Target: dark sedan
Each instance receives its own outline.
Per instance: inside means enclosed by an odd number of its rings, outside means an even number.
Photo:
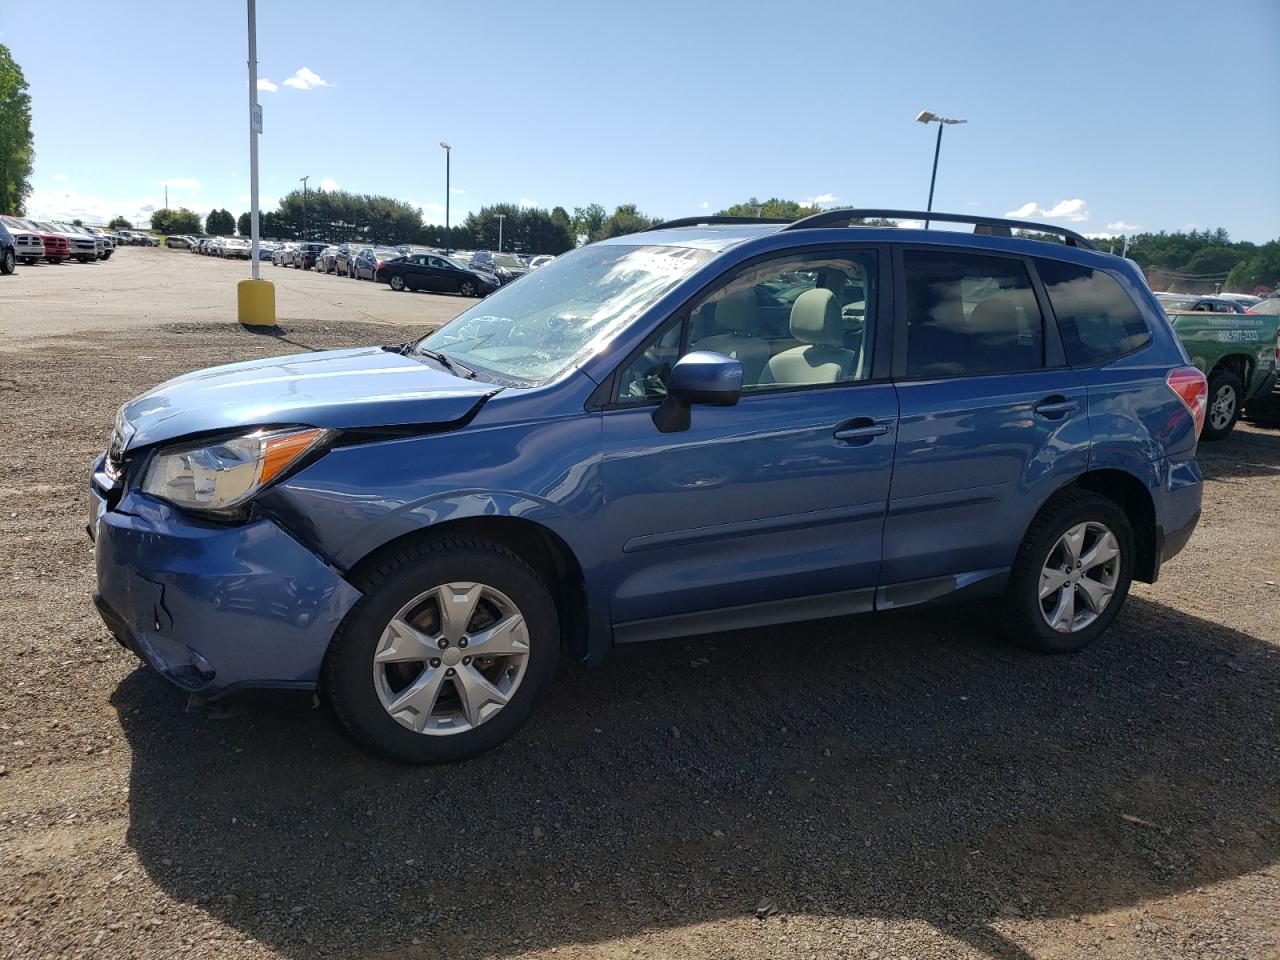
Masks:
[[[495,276],[470,269],[441,255],[425,254],[414,254],[385,262],[379,265],[376,275],[377,280],[388,283],[394,291],[413,290],[446,293],[457,293],[469,297],[487,296],[501,285]]]
[[[382,247],[363,248],[354,260],[355,279],[362,279],[377,280],[377,270],[383,263],[399,258],[403,255],[395,249]]]
[[[315,266],[317,258],[326,248],[327,244],[316,242],[305,242],[300,244],[295,252],[291,262],[294,267],[300,269],[309,269]]]

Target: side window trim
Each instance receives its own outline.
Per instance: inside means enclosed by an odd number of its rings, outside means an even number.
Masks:
[[[937,379],[961,379],[961,376],[920,378],[908,376],[907,369],[908,328],[905,253],[917,251],[931,253],[946,252],[985,257],[1021,263],[1026,270],[1036,303],[1041,313],[1042,331],[1042,367],[1025,370],[967,374],[965,377],[999,376],[1065,367],[1065,355],[1055,320],[1047,310],[1048,301],[1030,258],[1024,255],[981,249],[960,248],[945,244],[912,243],[893,245],[893,281],[894,285],[893,342],[891,377],[894,381],[912,382]],[[1058,363],[1050,363],[1054,357]]]

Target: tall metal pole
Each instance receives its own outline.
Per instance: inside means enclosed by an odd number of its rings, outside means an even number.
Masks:
[[[307,199],[307,182],[309,179],[309,175],[299,178],[303,184],[304,192],[302,212],[303,216],[302,233],[301,240],[305,242],[307,238],[307,211],[306,207]]]
[[[504,221],[507,215],[496,215],[499,222],[498,252],[502,252],[503,246],[503,233]]]
[[[940,119],[938,122],[938,132],[935,147],[935,153],[931,178],[928,201],[926,211],[931,212],[934,194],[942,134],[945,125]],[[926,218],[925,229],[929,228],[929,220]]]
[[[248,16],[248,48],[250,127],[250,172],[251,232],[251,279],[256,280],[260,279],[259,247],[259,192],[258,131],[255,123],[257,78],[256,33],[256,0],[247,0]]]
[[[450,202],[451,148],[448,144],[441,142],[446,151],[446,211],[445,234],[445,252],[447,256],[451,252],[450,243]]]

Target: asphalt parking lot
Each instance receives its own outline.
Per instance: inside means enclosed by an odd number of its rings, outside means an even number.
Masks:
[[[237,281],[249,277],[249,262],[198,256],[184,250],[123,246],[106,262],[24,265],[0,287],[0,350],[10,343],[51,335],[133,329],[174,322],[235,319]],[[268,260],[260,265],[261,276],[276,283],[277,318],[282,324],[304,319],[322,322],[359,321],[433,327],[447,321],[473,302],[455,296],[392,292],[387,285],[273,266]]]
[[[814,623],[623,648],[595,672],[565,665],[547,700],[512,742],[467,765],[419,770],[374,761],[351,745],[309,697],[264,694],[198,712],[112,640],[92,610],[93,553],[84,533],[86,469],[105,443],[117,405],[151,384],[194,367],[276,353],[384,341],[442,321],[468,304],[455,298],[392,293],[379,285],[262,267],[277,284],[281,335],[249,334],[234,324],[234,283],[246,267],[169,251],[124,249],[108,264],[23,269],[0,284],[0,761],[0,957],[509,957],[918,958],[1256,958],[1280,955],[1280,431],[1242,424],[1228,441],[1202,447],[1206,510],[1196,535],[1155,586],[1138,585],[1109,635],[1077,656],[1049,658],[1013,650],[995,639],[999,608],[970,607]]]

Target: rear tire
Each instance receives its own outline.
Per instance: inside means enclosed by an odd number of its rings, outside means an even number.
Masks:
[[[1201,439],[1207,441],[1216,441],[1226,438],[1232,431],[1241,414],[1244,388],[1240,379],[1231,369],[1221,368],[1214,371],[1208,382],[1208,397],[1205,423],[1201,433]]]
[[[1017,554],[1006,593],[1011,641],[1043,653],[1067,653],[1082,649],[1104,632],[1122,608],[1132,581],[1136,550],[1132,528],[1124,511],[1110,499],[1084,490],[1064,492],[1045,505],[1032,523]],[[1084,531],[1073,555],[1067,542],[1075,531]],[[1089,560],[1106,556],[1113,545],[1117,552],[1108,560],[1091,565]]]
[[[404,279],[401,275],[394,275],[390,278],[389,285],[392,290],[398,292],[406,291],[406,285]]]
[[[462,761],[494,748],[513,734],[528,718],[554,675],[561,645],[556,607],[544,582],[517,555],[485,539],[423,541],[392,553],[355,583],[363,595],[335,634],[322,670],[322,690],[339,721],[362,746],[383,757],[409,763],[425,764]],[[414,639],[448,633],[442,614],[415,605],[435,590],[449,584],[457,600],[463,600],[462,586],[488,591],[510,601],[510,608],[484,620],[484,601],[470,603],[481,619],[464,614],[459,618],[477,656],[455,663],[468,647],[456,637],[438,651],[440,659],[382,662],[387,652],[400,653],[399,636],[387,651],[392,622],[411,625]],[[484,627],[518,620],[527,644],[513,657],[489,662],[482,656]],[[394,714],[387,703],[426,681],[431,672],[438,691],[419,713],[418,701]],[[486,670],[485,690],[503,694],[503,701],[483,699],[483,709],[468,711],[461,695],[480,670]],[[433,643],[405,645],[405,649],[428,656],[438,653]],[[405,613],[412,608],[426,613]]]
[[[6,275],[10,275],[14,273],[16,268],[16,259],[13,249],[7,249],[0,257],[0,274]]]

